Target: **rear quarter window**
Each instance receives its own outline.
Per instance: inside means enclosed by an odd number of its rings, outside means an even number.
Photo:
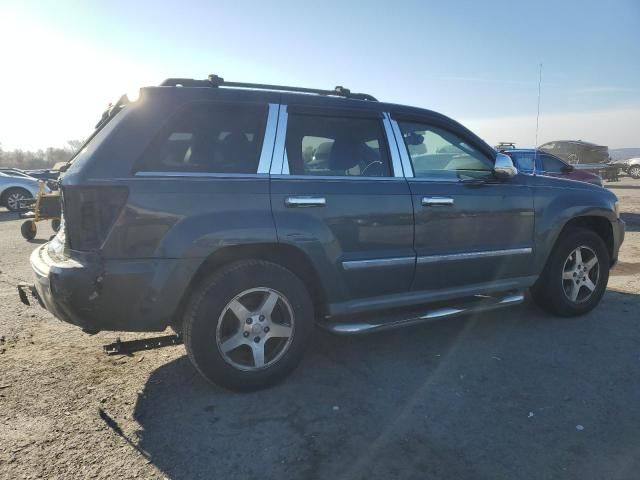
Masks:
[[[268,105],[244,104],[207,104],[191,104],[173,117],[146,149],[137,165],[135,171],[148,172],[183,172],[255,174],[257,171],[263,140]]]

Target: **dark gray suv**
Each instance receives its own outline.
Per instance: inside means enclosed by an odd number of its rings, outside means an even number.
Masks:
[[[329,91],[227,82],[214,75],[207,80],[169,79],[159,87],[144,88],[136,103],[123,98],[104,115],[95,132],[62,177],[63,225],[55,238],[32,253],[36,297],[54,315],[91,333],[102,330],[161,331],[170,326],[182,334],[190,360],[207,379],[232,389],[254,389],[275,382],[298,365],[315,324],[338,334],[369,332],[465,313],[499,308],[520,303],[527,288],[538,305],[557,315],[580,315],[596,307],[602,296],[625,233],[615,194],[588,184],[518,173],[511,162],[459,123],[430,110],[383,103],[340,87]]]

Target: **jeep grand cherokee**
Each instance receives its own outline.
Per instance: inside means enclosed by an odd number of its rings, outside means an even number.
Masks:
[[[553,314],[565,316],[585,314],[599,303],[625,233],[615,194],[596,186],[544,176],[519,174],[511,161],[456,121],[429,110],[380,102],[369,95],[351,93],[348,89],[320,90],[227,82],[213,75],[207,80],[169,79],[158,87],[143,88],[136,103],[123,97],[103,117],[95,132],[61,179],[64,219],[56,238],[34,251],[31,257],[38,300],[57,317],[91,332],[103,330],[160,331],[169,326],[182,333],[190,360],[207,379],[232,389],[256,389],[281,379],[299,363],[315,324],[339,334],[370,332],[465,313],[499,308],[520,303],[527,288],[536,303]]]

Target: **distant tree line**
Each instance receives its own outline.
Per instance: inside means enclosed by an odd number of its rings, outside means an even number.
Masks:
[[[27,170],[34,169],[45,169],[52,168],[57,162],[64,162],[70,159],[73,154],[82,146],[83,141],[79,140],[69,140],[63,148],[51,147],[34,151],[18,149],[4,151],[0,143],[0,167],[7,167],[18,168]]]

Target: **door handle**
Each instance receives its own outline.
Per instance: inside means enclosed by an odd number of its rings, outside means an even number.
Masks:
[[[308,196],[291,196],[285,198],[285,205],[290,208],[309,207],[321,207],[326,205],[326,198],[322,197]]]
[[[454,199],[449,197],[441,197],[435,196],[433,197],[423,197],[421,202],[422,206],[452,206],[454,203]]]

